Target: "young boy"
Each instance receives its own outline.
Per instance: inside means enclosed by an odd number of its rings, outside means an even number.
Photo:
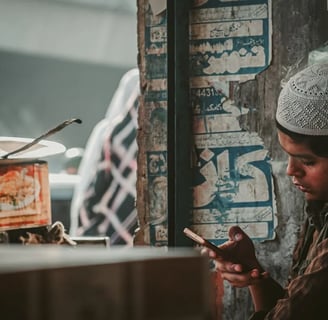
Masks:
[[[280,93],[276,115],[279,142],[284,151],[288,154],[288,164],[286,172],[292,179],[293,185],[304,193],[307,203],[307,217],[304,223],[303,230],[294,251],[290,280],[287,287],[283,288],[262,268],[255,255],[254,246],[249,237],[237,226],[230,228],[228,241],[220,246],[238,257],[239,263],[227,261],[210,250],[209,255],[216,259],[217,267],[223,278],[236,287],[248,287],[252,296],[255,312],[250,319],[322,319],[326,313],[327,307],[326,291],[328,287],[328,64],[314,64],[299,72],[289,80]],[[250,265],[254,266],[251,270],[247,270],[242,265]]]

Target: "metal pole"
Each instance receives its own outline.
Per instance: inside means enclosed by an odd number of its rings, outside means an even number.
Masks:
[[[190,241],[183,235],[183,229],[190,224],[192,203],[191,190],[191,141],[192,141],[190,96],[189,79],[189,25],[190,1],[170,0],[167,3],[167,52],[168,74],[167,91],[168,89],[168,119],[167,123],[168,127],[168,190],[168,245],[172,247],[179,246],[190,246]]]

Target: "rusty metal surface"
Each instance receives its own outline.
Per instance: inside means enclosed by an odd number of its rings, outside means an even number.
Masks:
[[[191,319],[200,320],[214,320],[214,297],[208,271],[208,260],[191,250],[179,250],[171,251],[148,248],[136,248],[128,250],[91,248],[71,249],[66,249],[55,247],[37,246],[25,248],[4,246],[0,248],[0,279],[2,286],[0,297],[1,318],[15,320],[23,319],[30,320],[103,320],[107,319],[120,320],[170,320],[174,319],[179,320]]]

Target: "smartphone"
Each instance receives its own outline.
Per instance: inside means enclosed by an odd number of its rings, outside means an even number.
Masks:
[[[242,264],[246,271],[253,269],[254,267],[245,264],[240,262],[238,258],[230,253],[218,247],[209,241],[205,239],[188,228],[184,228],[183,233],[188,237],[200,245],[208,248],[215,252],[217,256],[234,263]]]
[[[205,239],[188,228],[184,228],[183,233],[188,237],[200,245],[208,248],[215,252],[217,256],[234,263],[242,264],[245,269],[245,271],[248,271],[253,269],[256,267],[243,263],[241,263],[237,257],[233,255],[229,252],[218,247],[209,241]]]
[[[208,248],[215,252],[218,256],[226,257],[226,252],[215,245],[209,241],[205,239],[188,228],[184,228],[183,232],[184,232],[185,235],[200,245]]]

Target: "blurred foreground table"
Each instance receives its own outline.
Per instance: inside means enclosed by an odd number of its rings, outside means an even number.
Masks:
[[[141,247],[127,249],[123,248],[75,247],[41,245],[37,246],[1,245],[0,250],[0,311],[1,319],[20,320],[129,320],[205,320],[215,319],[215,305],[214,290],[210,277],[208,260],[193,249],[176,249]]]

